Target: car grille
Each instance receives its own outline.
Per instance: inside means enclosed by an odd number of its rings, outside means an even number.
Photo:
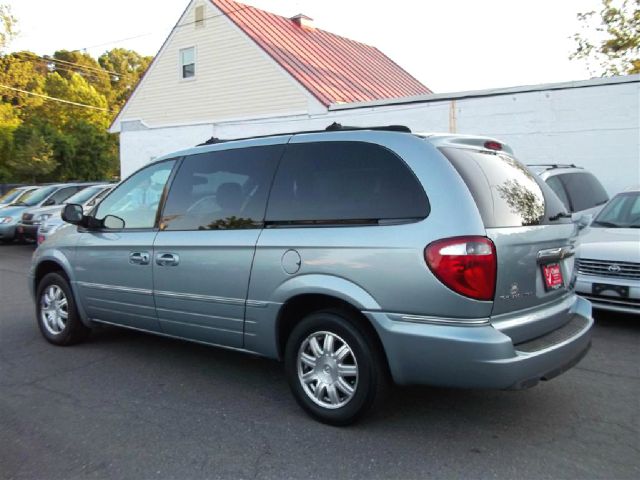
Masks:
[[[640,263],[628,262],[617,262],[601,260],[585,259],[578,259],[578,273],[586,275],[595,275],[609,277],[635,279],[640,279]]]

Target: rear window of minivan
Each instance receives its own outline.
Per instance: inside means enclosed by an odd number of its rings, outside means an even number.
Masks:
[[[533,173],[517,160],[503,152],[484,151],[465,148],[441,147],[441,151],[450,161],[467,185],[477,205],[486,228],[494,228],[528,226],[548,223],[551,217],[555,223],[569,220],[557,217],[558,214],[566,212],[566,209],[548,186]]]

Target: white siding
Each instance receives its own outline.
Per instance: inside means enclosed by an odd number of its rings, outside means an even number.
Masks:
[[[116,130],[122,120],[141,120],[150,127],[211,122],[240,118],[253,118],[266,115],[305,113],[309,111],[309,105],[316,101],[228,19],[219,12],[209,1],[199,0],[190,5],[119,117],[116,126]],[[181,79],[179,51],[188,47],[196,47],[196,74],[194,79]],[[195,7],[205,5],[205,22],[203,27],[195,27]]]

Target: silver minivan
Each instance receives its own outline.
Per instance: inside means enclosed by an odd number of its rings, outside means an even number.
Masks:
[[[80,206],[66,205],[62,218],[78,227],[59,230],[35,252],[29,282],[36,304],[38,326],[46,339],[56,345],[69,345],[85,339],[95,323],[108,324],[244,351],[281,360],[297,403],[318,420],[338,425],[351,423],[376,404],[390,383],[507,389],[527,388],[556,376],[578,362],[590,347],[591,305],[575,295],[574,247],[578,228],[546,184],[515,159],[509,147],[493,139],[466,136],[413,134],[405,127],[358,128],[333,126],[327,130],[230,141],[211,140],[207,144],[160,158],[124,180],[87,216]]]

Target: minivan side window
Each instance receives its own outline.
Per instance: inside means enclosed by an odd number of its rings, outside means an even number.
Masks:
[[[563,174],[559,176],[565,187],[572,204],[574,212],[585,210],[606,203],[609,199],[608,195],[599,181],[591,174],[587,172],[576,172]]]
[[[486,228],[500,228],[539,225],[551,222],[567,223],[571,221],[558,214],[566,213],[566,208],[548,186],[535,174],[514,158],[502,152],[489,151],[452,147],[441,147],[441,152],[446,156],[465,182],[476,202]]]
[[[125,181],[112,191],[110,195],[101,202],[95,213],[96,219],[102,219],[107,215],[112,215],[124,219],[126,229],[154,228],[159,203],[166,183],[175,163],[175,159],[154,164],[139,171]]]
[[[210,230],[260,228],[263,224],[268,194],[278,162],[285,146],[279,145],[262,146],[224,150],[192,155],[185,158],[172,183],[163,212],[160,226],[161,230]]]
[[[266,215],[266,221],[273,224],[377,224],[386,221],[415,221],[427,217],[429,213],[429,201],[420,183],[401,158],[386,148],[372,143],[350,141],[289,144],[275,178]]]

